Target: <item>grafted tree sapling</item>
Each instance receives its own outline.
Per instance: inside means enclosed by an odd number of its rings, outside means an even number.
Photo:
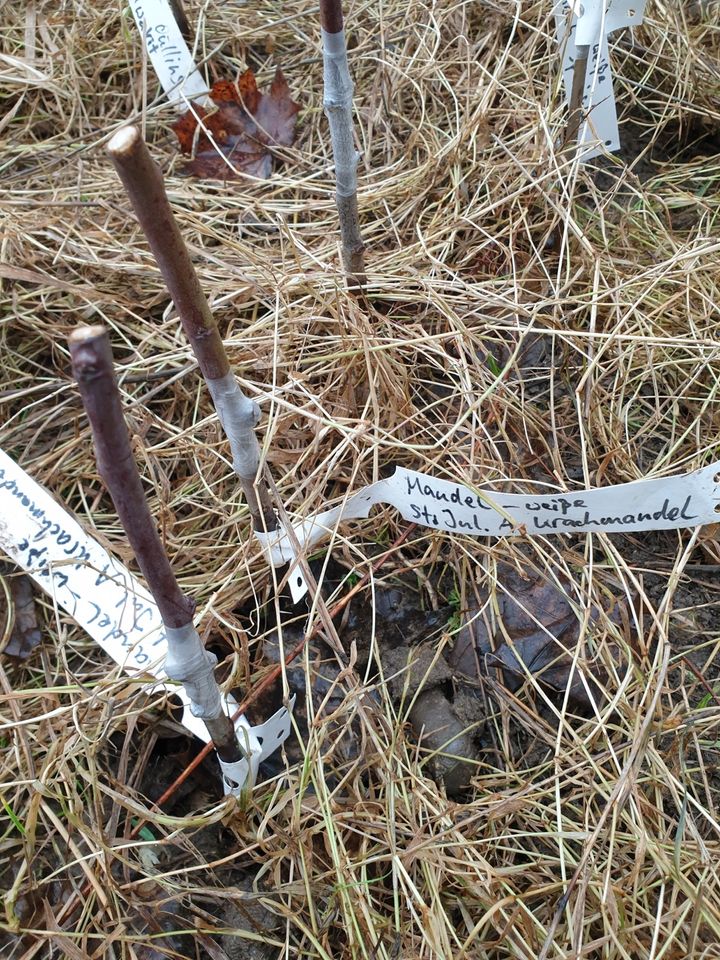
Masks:
[[[161,172],[153,160],[137,126],[128,126],[119,130],[109,142],[108,151],[157,262],[209,390],[232,451],[233,465],[246,498],[254,530],[262,532],[276,529],[277,521],[271,506],[267,489],[259,477],[260,451],[255,430],[260,414],[258,406],[242,392],[231,370],[222,339],[169,203]]]
[[[103,326],[81,327],[70,335],[69,342],[73,370],[91,427],[98,469],[108,489],[135,556],[162,618],[168,643],[165,671],[170,678],[183,684],[190,700],[193,714],[204,721],[221,761],[236,764],[243,756],[231,719],[224,713],[221,693],[214,675],[215,656],[204,648],[193,622],[195,601],[181,592],[151,515],[131,448],[114,371],[112,353],[107,332]]]
[[[359,224],[357,189],[357,167],[359,156],[355,148],[352,111],[353,85],[349,72],[342,6],[341,0],[320,0],[320,14],[323,49],[324,89],[324,108],[329,123],[336,180],[336,200],[340,225],[343,265],[350,284],[362,286],[366,283],[364,255],[365,250]]]

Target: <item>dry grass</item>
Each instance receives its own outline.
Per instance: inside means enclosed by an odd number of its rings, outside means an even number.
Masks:
[[[270,182],[201,183],[179,179],[170,122],[123,2],[4,2],[2,9],[2,268],[3,446],[128,561],[122,531],[98,480],[78,396],[70,386],[66,333],[87,319],[110,326],[134,440],[148,491],[183,587],[197,597],[204,627],[236,650],[235,668],[243,685],[257,639],[244,634],[237,608],[271,594],[270,576],[252,539],[212,409],[149,253],[101,146],[121,122],[137,118],[169,176],[168,190],[245,389],[262,403],[270,466],[289,512],[300,517],[372,479],[391,461],[476,484],[501,480],[517,490],[548,479],[569,489],[691,469],[717,457],[718,405],[720,6],[650,1],[645,26],[616,40],[616,90],[629,117],[623,156],[578,170],[551,147],[563,123],[547,3],[473,2],[356,3],[348,7],[362,158],[359,187],[372,306],[367,314],[343,291],[321,90],[318,17],[305,0],[187,3],[200,49],[223,77],[253,65],[263,83],[280,63],[302,108],[299,138]],[[380,680],[348,669],[336,723],[317,717],[301,763],[260,785],[244,814],[198,800],[193,816],[153,813],[138,787],[156,735],[115,669],[71,621],[42,600],[46,642],[29,662],[2,671],[2,848],[7,958],[184,956],[151,951],[142,920],[161,904],[195,937],[187,956],[223,957],[210,938],[224,903],[249,901],[232,879],[247,869],[280,921],[268,956],[322,958],[720,957],[718,702],[697,677],[717,675],[716,567],[707,533],[538,540],[527,549],[541,568],[576,582],[581,619],[602,589],[637,598],[630,635],[603,621],[594,638],[598,656],[612,666],[607,643],[623,643],[630,670],[609,679],[611,703],[585,722],[539,712],[540,697],[490,690],[488,721],[497,750],[480,765],[467,803],[450,802],[424,771],[400,708]],[[382,577],[410,567],[427,586],[453,578],[464,603],[518,547],[422,532],[387,561]],[[380,541],[391,542],[405,527],[390,510],[341,529],[333,555],[363,574]],[[337,722],[359,728],[364,750],[335,780]],[[225,816],[228,844],[222,852],[202,850],[202,830]],[[511,358],[500,376],[487,354],[505,345]],[[511,359],[532,342],[535,363],[520,370]],[[130,840],[133,818],[147,817],[149,834]],[[702,150],[686,149],[704,130],[716,137]]]

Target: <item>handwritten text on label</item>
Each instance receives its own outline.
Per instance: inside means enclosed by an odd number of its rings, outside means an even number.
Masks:
[[[398,467],[393,476],[370,485],[350,497],[341,505],[294,525],[295,536],[307,552],[333,532],[342,520],[367,517],[373,505],[380,503],[393,505],[406,520],[441,531],[479,536],[537,536],[589,532],[618,533],[690,527],[717,522],[720,499],[719,462],[686,475],[643,480],[603,488],[547,494],[510,494],[484,489],[477,489]],[[287,534],[255,534],[269,552],[275,565],[292,561],[294,554]],[[293,573],[288,580],[296,603],[306,590],[302,576]]]
[[[4,452],[0,449],[0,549],[25,570],[41,588],[51,596],[59,608],[63,609],[130,675],[149,675],[161,681],[152,686],[152,690],[163,689],[165,675],[162,668],[167,649],[164,627],[155,603],[148,591],[123,565],[85,532],[78,522]],[[191,715],[184,689],[169,683],[166,687],[184,703],[182,724],[207,743],[208,736],[204,723]]]
[[[171,10],[168,0],[131,0],[130,6],[135,20],[143,36],[148,55],[159,80],[170,100],[182,106],[184,97],[188,99],[205,99],[208,86],[196,68],[194,61]]]

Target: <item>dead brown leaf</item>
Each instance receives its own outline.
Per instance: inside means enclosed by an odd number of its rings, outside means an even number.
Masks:
[[[296,117],[300,107],[292,98],[282,70],[278,67],[268,93],[259,92],[253,71],[248,70],[235,82],[218,80],[209,93],[217,109],[209,111],[199,105],[183,114],[173,126],[182,152],[193,157],[183,169],[184,173],[203,179],[235,179],[242,173],[265,179],[269,178],[272,171],[273,147],[290,146],[294,142]]]
[[[543,575],[529,568],[521,572],[503,563],[497,570],[501,587],[497,592],[497,613],[494,617],[477,615],[481,606],[476,608],[459,634],[450,660],[453,667],[468,676],[486,675],[491,668],[501,668],[505,688],[516,693],[531,675],[550,693],[564,696],[566,689],[570,706],[585,711],[603,700],[602,686],[606,677],[605,670],[596,664],[590,665],[586,650],[581,651],[576,665],[574,661],[580,632],[580,624],[570,599],[570,584],[567,592]],[[621,621],[619,604],[606,613],[616,623]],[[598,621],[600,611],[595,609],[590,622]]]
[[[42,635],[37,623],[32,582],[25,574],[2,577],[4,589],[0,592],[0,608],[6,607],[4,620],[5,626],[4,634],[10,633],[1,652],[23,660],[27,659],[35,648],[41,643]]]

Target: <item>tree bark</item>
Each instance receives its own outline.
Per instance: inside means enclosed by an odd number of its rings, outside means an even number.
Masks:
[[[69,343],[73,370],[91,427],[99,472],[109,491],[121,522],[165,626],[168,643],[166,670],[168,677],[184,683],[196,715],[203,719],[222,759],[231,762],[242,757],[231,719],[223,712],[221,694],[213,673],[216,658],[204,649],[192,622],[196,603],[180,590],[149,509],[131,447],[113,367],[112,353],[107,331],[101,326],[79,328],[71,334]]]
[[[171,11],[177,23],[181,33],[186,42],[191,46],[192,40],[192,36],[189,22],[183,6],[182,0],[169,0]]]
[[[131,201],[133,208],[152,250],[209,389],[232,450],[233,464],[245,496],[254,529],[258,531],[273,530],[277,524],[266,487],[256,480],[260,459],[260,450],[254,429],[260,414],[258,406],[243,394],[233,376],[220,334],[169,203],[162,176],[137,128],[129,125],[117,132],[108,145],[108,153]]]
[[[359,226],[357,195],[357,167],[359,155],[355,149],[352,108],[353,84],[349,72],[341,0],[321,0],[320,9],[324,73],[324,108],[329,123],[336,178],[336,199],[340,227],[343,265],[350,285],[362,288],[366,283],[364,256],[365,248]]]
[[[180,627],[192,621],[196,603],[180,590],[149,510],[131,448],[114,372],[111,348],[105,327],[93,326],[74,331],[70,336],[70,350],[73,370],[91,427],[99,472],[112,497],[117,512],[145,579],[155,600],[164,623],[171,627]]]
[[[342,8],[342,0],[320,0],[320,12],[321,26],[323,30],[329,33],[338,33],[344,30],[344,20]]]
[[[152,159],[138,128],[133,125],[120,129],[112,138],[107,149],[150,246],[205,379],[223,378],[230,370],[223,343],[168,200],[161,172]]]
[[[587,67],[589,50],[588,46],[577,46],[573,72],[573,76],[564,144],[564,148],[573,154],[577,149],[577,141],[583,116],[583,99],[586,81]]]

